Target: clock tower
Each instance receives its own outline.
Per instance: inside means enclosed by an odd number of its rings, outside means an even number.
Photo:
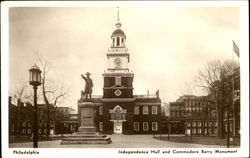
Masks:
[[[108,66],[107,72],[103,73],[104,81],[103,94],[103,98],[132,98],[133,96],[133,80],[134,74],[130,72],[128,65],[130,61],[128,50],[126,47],[126,36],[121,27],[122,26],[119,19],[119,9],[118,11],[117,18],[117,22],[115,25],[116,29],[113,32],[111,36],[111,45],[107,52]]]

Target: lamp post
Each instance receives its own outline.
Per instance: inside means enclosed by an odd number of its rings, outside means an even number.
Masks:
[[[229,118],[230,110],[229,112],[229,107],[228,105],[227,114],[227,148],[231,147],[230,146],[230,125]]]
[[[38,124],[37,118],[38,116],[37,112],[38,114],[37,101],[37,88],[40,84],[41,86],[41,71],[38,66],[34,65],[30,70],[29,68],[29,81],[31,86],[32,84],[34,91],[34,108],[33,113],[34,113],[33,130],[33,148],[37,148],[38,146],[38,134],[37,130]]]
[[[170,118],[168,118],[168,140],[170,140]]]

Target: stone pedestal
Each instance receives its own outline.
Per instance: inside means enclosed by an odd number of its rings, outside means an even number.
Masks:
[[[81,132],[85,132],[87,133],[92,132],[96,132],[95,125],[95,104],[92,102],[81,102],[79,103],[78,104],[78,123],[80,126],[78,131]]]
[[[72,135],[68,137],[62,139],[61,144],[107,144],[112,142],[110,137],[105,136],[107,135],[99,134],[100,133],[96,132],[95,123],[95,107],[96,107],[95,103],[87,101],[79,101],[78,104],[78,121],[79,127],[78,132],[76,132]]]

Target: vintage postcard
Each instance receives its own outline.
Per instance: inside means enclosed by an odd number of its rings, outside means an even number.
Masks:
[[[49,2],[44,1],[22,2],[1,2],[1,74],[2,154],[3,158],[22,157],[110,157],[244,157],[249,157],[249,67],[249,45],[248,5],[246,1],[100,1],[78,1],[73,2],[65,1]]]

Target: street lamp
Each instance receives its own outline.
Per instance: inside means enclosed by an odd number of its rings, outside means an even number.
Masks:
[[[38,137],[37,128],[38,124],[37,117],[38,110],[37,105],[37,86],[41,85],[41,72],[42,72],[39,68],[39,67],[35,65],[30,69],[29,70],[29,77],[30,85],[32,85],[34,90],[34,114],[33,131],[33,148],[37,148],[38,146]]]

